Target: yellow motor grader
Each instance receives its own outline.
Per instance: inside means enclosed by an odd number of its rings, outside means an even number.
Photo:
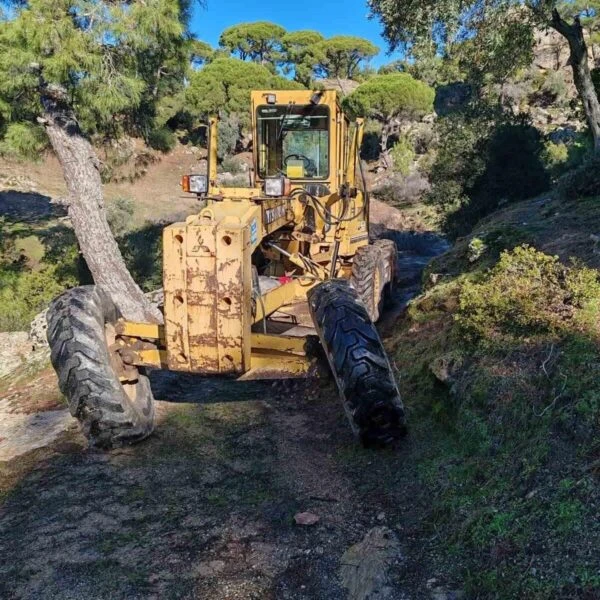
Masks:
[[[51,359],[72,414],[79,419],[92,445],[108,448],[145,439],[154,429],[154,401],[146,370],[165,369],[207,376],[228,376],[244,379],[273,379],[305,376],[313,371],[320,344],[334,376],[345,411],[356,435],[367,445],[388,445],[405,434],[405,414],[392,371],[374,323],[379,319],[385,297],[395,280],[396,250],[392,240],[369,241],[369,200],[359,156],[364,122],[351,123],[342,111],[336,91],[276,91],[253,91],[251,101],[254,148],[248,188],[220,188],[217,178],[217,117],[210,121],[208,173],[184,176],[182,183],[184,191],[197,194],[204,206],[198,213],[163,229],[164,325],[124,321],[108,295],[98,285],[73,288],[54,300],[48,313],[48,337],[51,349]]]

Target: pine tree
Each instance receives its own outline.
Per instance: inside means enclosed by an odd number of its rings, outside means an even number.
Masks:
[[[187,28],[190,12],[189,0],[147,0],[142,1],[96,0],[30,0],[16,2],[5,11],[0,32],[0,149],[36,155],[49,145],[60,161],[68,191],[68,212],[83,255],[96,282],[109,292],[125,317],[132,320],[161,320],[161,315],[149,303],[128,272],[106,220],[99,161],[91,141],[94,136],[118,136],[132,134],[147,138],[160,123],[161,103],[182,88],[193,50]]]
[[[433,89],[425,83],[417,80],[407,73],[395,73],[374,76],[361,85],[344,99],[344,107],[351,115],[371,118],[379,123],[382,129],[380,141],[380,148],[383,167],[388,168],[392,166],[388,147],[388,141],[398,121],[417,118],[433,111],[433,105],[435,93]]]

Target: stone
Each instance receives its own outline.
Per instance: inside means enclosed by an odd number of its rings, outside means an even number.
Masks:
[[[47,309],[37,315],[30,324],[29,337],[32,347],[34,351],[46,349],[48,348],[47,335],[47,326],[48,328],[46,317],[47,313]]]
[[[438,381],[447,385],[451,385],[455,383],[457,373],[462,365],[462,358],[451,353],[445,355],[439,356],[432,361],[429,366],[431,373],[435,376]]]
[[[320,519],[318,516],[313,513],[309,512],[303,512],[297,513],[294,517],[294,521],[297,525],[304,526],[312,526],[318,523]]]
[[[391,565],[401,558],[399,542],[394,532],[386,527],[375,527],[367,532],[363,540],[347,549],[341,558],[340,577],[342,583],[348,592],[348,600],[368,600],[376,598],[380,600],[395,598],[388,571]]]
[[[29,340],[29,336],[27,332],[0,332],[0,377],[4,377],[19,367],[28,359],[31,352],[31,346]]]

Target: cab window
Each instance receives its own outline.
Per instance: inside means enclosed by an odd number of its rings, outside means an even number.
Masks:
[[[326,179],[329,174],[329,111],[327,107],[311,105],[305,106],[290,105],[286,106],[261,106],[257,108],[258,158],[258,173],[262,177],[283,175],[291,179],[309,180],[314,179]]]

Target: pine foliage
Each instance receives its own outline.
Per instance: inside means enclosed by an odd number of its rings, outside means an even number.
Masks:
[[[0,137],[4,137],[3,150],[39,153],[41,134],[35,132],[37,118],[45,112],[40,100],[42,87],[51,86],[63,91],[86,134],[91,135],[117,137],[126,133],[148,138],[155,127],[158,108],[163,99],[177,94],[183,87],[193,49],[187,27],[190,5],[179,0],[147,0],[140,2],[97,0],[31,0],[13,8],[10,17],[3,22],[0,32]]]

